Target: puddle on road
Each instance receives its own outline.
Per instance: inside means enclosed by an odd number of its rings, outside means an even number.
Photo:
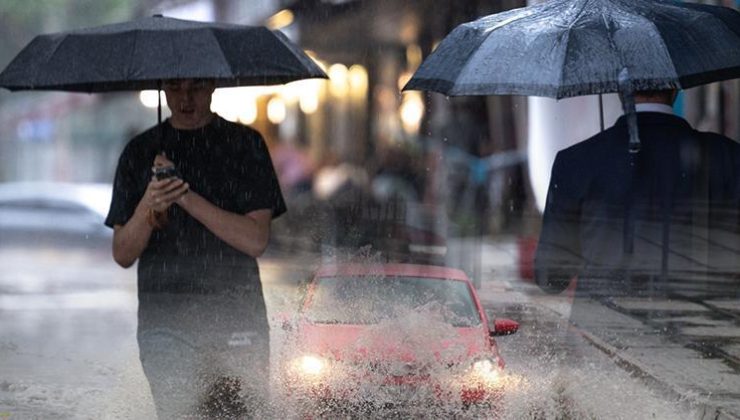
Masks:
[[[412,418],[509,419],[665,419],[696,418],[698,410],[693,408],[690,401],[681,401],[665,397],[617,367],[602,353],[594,349],[578,358],[579,364],[567,364],[551,355],[559,356],[570,351],[564,347],[551,347],[544,336],[558,326],[544,325],[540,331],[533,329],[532,322],[542,315],[518,313],[510,317],[526,323],[526,327],[513,336],[497,339],[508,367],[502,381],[506,391],[496,408],[467,409],[457,406],[421,406],[385,409],[372,412],[335,414],[331,412],[317,412],[315,418],[356,418],[360,413],[362,418]],[[9,412],[17,418],[152,418],[153,410],[147,384],[137,360],[135,348],[130,347],[120,357],[111,359],[126,362],[109,369],[98,368],[91,371],[69,370],[65,382],[41,383],[38,377],[33,381],[0,378],[0,413]],[[271,410],[274,419],[300,418],[293,404],[277,397]],[[22,350],[13,341],[0,342],[0,356],[18,355]],[[430,315],[417,318],[409,317],[412,321],[407,329],[424,331],[430,325]],[[273,325],[274,351],[279,349],[281,331]],[[70,352],[64,357],[77,360],[77,354]],[[59,370],[59,361],[55,359],[50,365]],[[370,395],[370,399],[381,399],[381,395]],[[38,358],[27,358],[32,362],[39,363]],[[134,338],[129,330],[125,336]],[[274,387],[273,394],[280,395]],[[136,342],[126,341],[131,346]],[[429,338],[421,334],[420,339]]]
[[[517,378],[516,384],[508,389],[499,419],[662,419],[695,418],[685,406],[685,402],[672,400],[657,393],[624,372],[615,371],[613,367],[605,369],[593,364],[577,368],[554,368],[551,363],[540,364],[534,363],[527,369],[511,375]]]
[[[516,355],[517,343],[513,341],[502,342],[503,351],[508,363],[503,380],[506,390],[497,407],[467,409],[457,406],[433,406],[427,405],[354,412],[316,411],[314,418],[436,418],[530,420],[551,419],[661,419],[698,418],[698,409],[692,408],[690,401],[681,401],[665,397],[630,375],[614,366],[603,354],[595,350],[580,357],[583,364],[572,366],[554,357],[524,352]],[[97,370],[95,382],[79,382],[79,378],[70,377],[66,385],[8,381],[0,382],[0,411],[10,410],[19,418],[26,414],[40,415],[53,412],[65,418],[88,418],[97,412],[101,418],[150,418],[152,407],[145,378],[134,359],[124,371]],[[278,397],[273,401],[272,418],[301,418],[294,404]],[[379,402],[383,397],[378,394],[367,396],[371,402],[376,396]],[[7,346],[4,351],[13,353],[18,350]],[[273,394],[278,396],[278,389],[273,386]]]
[[[334,412],[324,407],[310,413],[316,418],[446,418],[469,419],[523,420],[568,419],[658,419],[673,420],[681,418],[698,418],[698,411],[687,409],[686,401],[672,401],[656,394],[626,375],[606,375],[590,368],[562,371],[548,365],[534,366],[526,372],[508,373],[505,379],[507,391],[496,408],[481,407],[467,408],[456,406],[436,406],[432,405],[389,408],[372,404],[372,410],[361,407],[343,411],[335,406]],[[301,418],[295,406],[285,402],[276,406],[290,418]]]

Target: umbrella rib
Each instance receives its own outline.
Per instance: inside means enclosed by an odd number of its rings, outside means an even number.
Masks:
[[[302,60],[300,56],[298,55],[297,51],[295,51],[291,48],[287,48],[290,52],[296,59],[298,62],[302,62]],[[282,32],[275,30],[278,32],[281,34],[282,34]]]
[[[224,62],[229,70],[229,76],[234,78],[238,78],[233,69],[231,62],[227,58],[220,43],[218,38],[215,34],[215,31],[206,31],[212,39],[213,38],[215,45],[219,45],[218,52]]]
[[[671,57],[670,51],[664,41],[663,36],[658,36],[660,44],[668,57]],[[645,18],[644,16],[641,16],[645,22],[646,22],[655,29],[655,32],[662,35],[658,27],[653,20]],[[679,80],[678,73],[672,58],[668,61],[674,74],[676,80]]]
[[[602,8],[601,13],[602,20],[606,29],[605,32],[610,45],[613,51],[615,51],[619,61],[620,69],[625,67],[625,61],[623,55],[617,47],[612,29],[605,14],[604,14]]]
[[[136,48],[139,42],[139,33],[138,31],[134,31],[134,39],[132,47],[129,55],[128,66],[125,73],[126,73],[126,79],[130,79],[132,75],[132,66],[135,61],[134,62],[134,57],[136,50]]]
[[[565,33],[566,38],[562,62],[560,64],[560,68],[559,85],[562,86],[563,81],[565,77],[564,73],[565,71],[565,63],[567,59],[568,55],[567,53],[570,46],[570,37],[571,31],[573,27],[580,18],[587,5],[590,3],[590,0],[585,0],[581,5],[580,10],[576,13],[574,18],[568,26],[568,29]],[[560,98],[560,92],[556,88],[555,94],[556,98]]]
[[[64,42],[68,39],[68,35],[64,35],[45,58],[43,62],[46,66],[47,65],[51,59],[56,53]],[[38,78],[38,73],[41,69],[41,66],[37,66],[36,71],[35,73],[34,71],[34,80],[38,81],[37,76]],[[32,85],[31,89],[36,89]]]
[[[572,28],[572,24],[564,35],[566,37],[563,56],[560,65],[560,70],[559,83],[558,83],[561,87],[562,90],[562,84],[565,77],[565,64],[567,60],[568,55],[567,53],[570,46],[570,33]],[[559,89],[555,89],[555,94],[556,98],[560,98],[560,93]]]
[[[497,24],[492,28],[481,31],[485,33],[485,36],[482,36],[478,46],[484,43],[491,34],[497,30],[512,23],[528,18],[536,14],[532,12],[525,15],[512,17],[504,21]],[[475,50],[473,50],[473,53],[469,54],[464,63],[460,68],[458,75],[464,71],[473,58]],[[478,31],[475,27],[471,25],[464,24],[465,29],[470,28],[473,30]],[[452,95],[451,93],[447,93],[448,95]]]

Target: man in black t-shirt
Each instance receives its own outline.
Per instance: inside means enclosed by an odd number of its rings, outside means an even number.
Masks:
[[[115,178],[113,198],[106,224],[114,229],[113,257],[120,266],[129,267],[138,260],[139,325],[137,335],[142,363],[160,419],[194,416],[257,414],[258,402],[266,397],[269,373],[269,328],[256,258],[263,253],[269,242],[271,220],[286,211],[285,205],[267,148],[260,134],[253,129],[226,121],[210,111],[210,104],[215,85],[212,81],[185,79],[166,81],[164,88],[172,115],[168,120],[132,139],[121,154]],[[153,171],[162,167],[176,167],[177,175],[163,179],[154,178]]]

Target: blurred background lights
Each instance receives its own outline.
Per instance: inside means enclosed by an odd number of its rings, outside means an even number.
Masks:
[[[145,90],[140,92],[139,97],[140,101],[145,107],[150,108],[157,108],[158,104],[157,97],[157,90]],[[162,107],[166,106],[166,98],[164,92],[160,92]]]
[[[292,24],[294,20],[294,14],[291,10],[287,9],[283,9],[270,17],[266,22],[266,26],[271,29],[280,29],[288,26]]]
[[[252,124],[257,120],[258,114],[257,106],[255,100],[251,100],[244,103],[239,110],[238,115],[238,121],[242,123],[247,125]]]
[[[298,92],[299,102],[299,106],[302,112],[306,114],[313,114],[318,110],[320,98],[320,93],[325,83],[323,80],[303,80],[301,81],[292,83]]]
[[[407,47],[406,52],[406,59],[408,68],[415,70],[419,67],[422,61],[423,56],[421,48],[417,44],[412,44]]]
[[[329,94],[335,100],[351,100],[356,104],[367,98],[369,87],[369,78],[367,69],[358,63],[348,67],[340,63],[330,64],[318,59],[311,51],[306,52],[329,76],[329,79],[310,79],[300,80],[281,85],[257,86],[247,86],[215,89],[212,100],[211,110],[229,121],[245,124],[252,124],[263,118],[274,124],[280,124],[289,118],[293,118],[295,108],[306,115],[317,113]],[[409,124],[413,126],[418,114],[423,112],[423,106],[414,99],[410,99],[417,102],[405,104],[401,110]],[[146,90],[139,93],[140,103],[147,108],[157,108],[157,90]],[[282,22],[290,16],[281,12],[271,18],[278,22]],[[260,116],[260,105],[266,103],[266,115]],[[162,91],[162,104],[166,105],[165,96]]]
[[[255,101],[255,95],[246,88],[222,88],[215,91],[213,95],[211,106],[211,110],[226,119],[233,122],[239,121],[242,114],[249,118],[249,111],[244,111],[250,107],[250,105],[256,108]]]
[[[354,96],[364,96],[368,89],[368,74],[366,69],[361,65],[355,64],[350,67],[348,72],[349,84],[351,88],[351,94]]]
[[[296,105],[300,98],[300,85],[296,84],[296,82],[292,82],[282,86],[278,94],[284,101],[288,105]]]
[[[421,93],[416,91],[404,93],[403,101],[400,107],[400,115],[403,127],[406,132],[410,134],[414,134],[418,132],[424,111],[424,106]]]
[[[278,124],[284,121],[286,116],[286,106],[284,100],[278,96],[276,96],[271,98],[268,102],[267,107],[267,114],[268,120],[274,124]]]
[[[348,75],[349,71],[345,65],[337,63],[330,66],[329,69],[328,75],[330,79],[329,84],[331,94],[336,97],[342,97],[346,95],[348,91]]]
[[[398,82],[397,81],[399,91],[402,91],[403,88],[408,82],[411,78],[413,74],[413,72],[409,71],[404,71],[399,75]]]

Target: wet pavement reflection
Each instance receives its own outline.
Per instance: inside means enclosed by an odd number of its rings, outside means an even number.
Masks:
[[[738,413],[740,397],[727,391],[740,388],[737,360],[740,349],[737,324],[738,300],[719,299],[648,302],[635,299],[616,301],[613,307],[594,304],[592,328],[575,329],[568,326],[568,297],[545,295],[530,283],[520,280],[515,270],[515,241],[483,244],[486,257],[480,267],[483,278],[480,295],[488,316],[511,318],[521,323],[519,333],[497,339],[506,367],[507,393],[497,411],[467,411],[457,416],[476,418],[644,418],[699,418],[720,406],[727,413]],[[139,360],[136,339],[136,311],[135,270],[121,270],[111,261],[106,250],[91,252],[79,249],[35,250],[2,248],[0,256],[0,296],[0,412],[16,418],[151,418],[154,410]],[[276,315],[295,312],[301,297],[301,286],[321,260],[318,255],[294,255],[274,250],[260,262],[272,332],[272,355],[287,351],[284,332],[276,323]],[[281,416],[289,416],[289,405],[278,399]],[[423,409],[415,415],[435,415]]]

